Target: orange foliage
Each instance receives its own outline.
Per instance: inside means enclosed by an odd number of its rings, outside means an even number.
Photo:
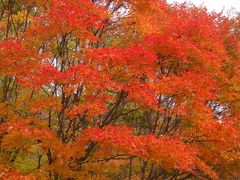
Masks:
[[[0,2],[2,13],[0,19],[0,159],[0,179],[124,179],[128,177],[134,179],[182,179],[193,177],[207,179],[233,179],[239,176],[240,156],[240,118],[240,98],[239,25],[239,16],[229,18],[213,12],[209,14],[205,8],[186,4],[169,4],[163,0],[39,0],[18,0],[13,4],[9,1]],[[34,162],[32,166],[20,168],[25,162],[22,157]],[[24,18],[13,18],[20,15]]]

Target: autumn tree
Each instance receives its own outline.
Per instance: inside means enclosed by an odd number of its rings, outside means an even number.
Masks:
[[[140,179],[144,180],[159,179],[233,179],[240,176],[240,106],[239,15],[230,18],[214,12],[210,13],[203,7],[196,7],[190,4],[169,4],[163,0],[15,0],[1,0],[0,5],[0,174],[0,179]]]

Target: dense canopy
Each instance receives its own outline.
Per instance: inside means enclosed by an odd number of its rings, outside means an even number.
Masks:
[[[190,4],[169,4],[163,0],[1,0],[0,5],[0,179],[104,179],[139,179],[143,180],[172,179],[235,179],[240,176],[240,54],[239,50],[240,36],[240,22],[238,13],[230,18],[214,12],[210,13],[203,7],[196,7]]]

